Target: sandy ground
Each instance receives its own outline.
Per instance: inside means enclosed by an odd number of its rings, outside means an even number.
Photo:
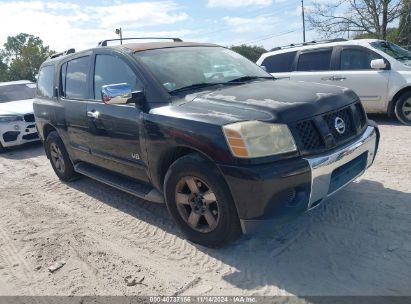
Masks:
[[[320,207],[278,228],[267,229],[259,235],[252,238],[246,237],[223,249],[215,250],[196,245],[184,240],[163,206],[145,202],[87,178],[66,184],[58,180],[44,154],[40,144],[29,145],[0,155],[0,295],[255,295],[411,295],[411,127],[402,126],[393,121],[376,116],[381,128],[382,140],[376,163],[365,175]],[[52,274],[48,270],[49,265],[62,260],[66,262],[65,266]],[[129,275],[137,284],[128,287],[125,279]]]

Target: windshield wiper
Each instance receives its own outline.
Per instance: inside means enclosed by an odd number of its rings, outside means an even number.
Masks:
[[[175,93],[181,92],[182,91],[198,89],[210,86],[219,85],[233,85],[233,83],[229,82],[214,82],[210,83],[204,82],[206,83],[198,83],[187,86],[169,91],[170,94]]]
[[[399,56],[401,57],[396,57],[397,60],[411,60],[411,56]]]
[[[258,79],[276,79],[272,76],[244,76],[228,81],[231,83],[241,82],[253,80]]]
[[[274,77],[266,76],[244,76],[229,81],[227,82],[213,82],[209,83],[207,82],[201,83],[197,83],[180,88],[169,91],[170,94],[176,93],[188,90],[191,90],[198,89],[210,86],[219,85],[230,85],[241,84],[245,82],[246,81],[258,79],[275,79]]]

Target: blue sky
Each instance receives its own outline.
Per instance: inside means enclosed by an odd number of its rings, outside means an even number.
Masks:
[[[79,50],[95,46],[97,42],[104,39],[117,38],[114,32],[115,28],[122,27],[124,37],[165,36],[178,36],[184,40],[191,41],[211,42],[227,46],[244,43],[255,45],[261,45],[269,49],[275,46],[298,42],[302,42],[301,0],[200,0],[116,1],[99,1],[95,0],[83,1],[0,1],[0,19],[2,23],[0,30],[0,45],[4,43],[7,36],[25,32],[38,36],[53,49],[59,51],[73,47]],[[312,40],[319,37],[315,32],[307,31],[307,39]],[[306,0],[306,6],[309,7],[311,1]]]

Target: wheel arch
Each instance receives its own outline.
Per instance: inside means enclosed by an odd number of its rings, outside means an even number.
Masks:
[[[173,163],[180,158],[189,154],[196,154],[208,161],[213,162],[212,158],[210,158],[207,154],[192,147],[182,146],[176,146],[169,149],[165,152],[158,163],[157,174],[158,183],[162,190],[162,187],[164,182],[165,176],[168,170]]]
[[[49,134],[54,131],[58,133],[57,128],[55,128],[52,124],[48,123],[47,123],[43,126],[42,131],[44,140],[44,144],[45,143]],[[46,148],[45,149],[46,155],[49,160],[50,158],[50,156]]]
[[[43,128],[43,134],[44,140],[46,140],[49,134],[54,131],[58,132],[56,128],[51,124],[50,123],[46,123]]]
[[[398,100],[404,93],[411,92],[411,86],[407,86],[398,91],[393,97],[389,103],[387,111],[389,116],[392,117],[396,116],[395,115],[395,105]]]

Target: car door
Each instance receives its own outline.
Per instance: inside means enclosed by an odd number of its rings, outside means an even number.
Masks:
[[[372,69],[370,64],[373,59],[383,59],[380,55],[362,46],[343,46],[339,48],[336,58],[337,62],[337,68],[334,75],[334,83],[337,85],[347,87],[355,91],[360,98],[365,108],[369,112],[373,112],[384,111],[387,97],[390,73],[389,64],[386,60],[387,69],[379,70]]]
[[[84,161],[90,161],[90,144],[88,136],[88,127],[86,117],[87,102],[90,98],[89,84],[90,72],[90,55],[80,55],[64,63],[60,67],[60,83],[59,88],[60,101],[65,111],[60,113],[64,113],[64,119],[58,119],[65,121],[66,132],[70,146],[70,147],[75,154],[75,158]]]
[[[88,128],[91,152],[94,158],[94,163],[98,165],[141,180],[148,181],[148,177],[145,164],[141,159],[141,154],[140,133],[141,127],[140,123],[142,112],[135,104],[107,104],[102,101],[101,94],[101,90],[103,85],[127,83],[135,91],[142,86],[132,65],[125,57],[112,51],[106,51],[102,50],[96,52],[92,59],[94,67],[92,74],[93,100],[87,103],[87,112]]]
[[[326,84],[333,84],[333,75],[334,75],[332,62],[333,52],[333,47],[326,47],[328,48],[309,49],[300,51],[296,60],[295,66],[295,70],[290,74],[290,79],[296,81],[303,81]]]

